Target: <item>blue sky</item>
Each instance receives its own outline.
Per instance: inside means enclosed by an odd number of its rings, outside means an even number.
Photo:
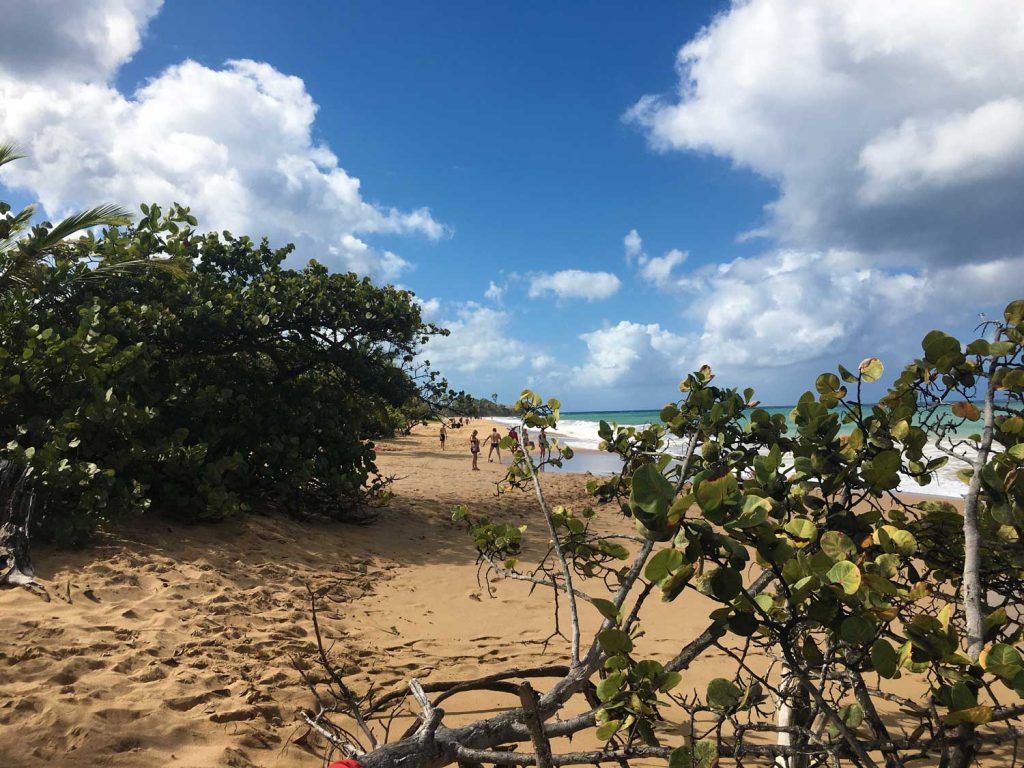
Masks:
[[[51,215],[104,200],[186,202],[210,225],[298,243],[300,254],[415,290],[428,316],[454,332],[425,352],[458,388],[510,400],[525,385],[562,398],[569,409],[655,408],[671,398],[685,371],[710,361],[730,384],[754,384],[767,402],[792,403],[820,371],[877,353],[895,370],[931,326],[966,334],[982,311],[993,312],[1023,288],[1016,205],[1024,176],[1024,53],[1000,32],[1024,21],[1019,5],[1009,2],[884,4],[863,0],[828,8],[807,0],[553,4],[358,2],[304,4],[138,0],[42,1],[19,14],[12,0],[0,0],[18,26],[0,57],[0,136],[20,142],[32,156],[0,176],[14,201],[40,200]]]

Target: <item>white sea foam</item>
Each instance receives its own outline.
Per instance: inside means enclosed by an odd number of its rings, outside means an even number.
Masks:
[[[903,492],[946,497],[961,498],[968,488],[956,475],[957,471],[968,466],[967,462],[952,458],[948,463],[936,472],[930,484],[921,487],[913,478],[904,477],[898,489]],[[576,449],[597,450],[601,440],[598,434],[598,421],[564,419],[559,421],[557,430],[548,430],[548,434],[562,443]],[[490,420],[501,424],[507,428],[521,423],[514,417],[491,417]],[[924,455],[930,460],[945,455],[933,446],[926,446]],[[670,438],[667,450],[672,453],[682,453],[682,446],[676,439]],[[536,440],[536,430],[531,430],[531,437]],[[571,461],[565,468],[572,472]]]

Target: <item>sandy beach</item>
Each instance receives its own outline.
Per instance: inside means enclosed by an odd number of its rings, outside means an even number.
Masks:
[[[472,542],[449,517],[454,503],[529,525],[534,533],[529,552],[546,542],[532,495],[494,493],[503,468],[482,458],[479,472],[470,472],[469,429],[451,431],[448,451],[441,454],[432,425],[378,446],[380,467],[395,478],[395,499],[370,526],[306,523],[279,517],[254,516],[219,525],[186,527],[150,521],[103,534],[92,548],[79,552],[37,551],[37,566],[53,597],[48,603],[23,590],[0,591],[8,631],[0,651],[0,753],[7,768],[50,765],[75,766],[317,766],[320,758],[308,748],[296,712],[313,704],[296,665],[316,671],[308,591],[327,586],[335,600],[321,606],[324,636],[354,690],[398,688],[412,677],[428,680],[466,679],[496,670],[563,660],[567,643],[551,634],[550,596],[516,582],[495,583],[493,598],[479,578]],[[667,658],[706,627],[711,602],[690,591],[670,606],[653,600],[643,612],[644,653]],[[513,703],[509,695],[471,693],[448,700],[446,724],[469,721]],[[544,482],[554,502],[581,507],[592,504],[584,489],[586,475],[549,473]],[[684,675],[683,688],[701,690],[724,669],[724,653],[713,650]],[[582,606],[585,629],[598,624],[597,610]],[[486,434],[491,424],[477,420],[471,426]],[[611,513],[605,525],[628,528]]]

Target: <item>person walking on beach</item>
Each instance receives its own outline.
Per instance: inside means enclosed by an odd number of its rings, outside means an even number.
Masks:
[[[488,437],[489,445],[488,462],[492,463],[493,461],[491,457],[494,452],[497,451],[498,463],[501,464],[500,449],[500,436],[496,428],[492,428],[492,432]]]
[[[538,436],[539,456],[541,464],[541,470],[543,470],[543,463],[545,460],[546,456],[549,456],[549,445],[546,433],[546,428],[542,427],[539,432]]]
[[[512,448],[513,454],[519,446],[519,436],[516,427],[509,427],[508,435],[512,442],[513,443]]]
[[[470,442],[470,446],[472,457],[472,470],[479,471],[479,467],[477,466],[479,451],[480,453],[480,443],[477,430],[473,430]]]
[[[440,427],[439,433],[439,437],[441,449],[443,452],[445,449],[445,445],[447,437],[447,432],[446,427],[443,422]]]

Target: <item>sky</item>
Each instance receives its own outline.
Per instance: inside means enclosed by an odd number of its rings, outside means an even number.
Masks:
[[[653,409],[678,396],[677,382],[706,362],[726,385],[754,387],[765,404],[792,404],[820,372],[878,355],[893,373],[920,352],[919,339],[933,327],[970,338],[978,321],[1024,295],[1024,6],[1017,0],[900,0],[693,2],[484,3],[359,0],[289,4],[251,0],[0,0],[0,140],[17,142],[29,157],[0,170],[0,192],[16,205],[38,201],[50,218],[102,202],[188,204],[206,228],[296,243],[295,265],[313,259],[415,291],[427,319],[451,330],[422,353],[456,388],[509,402],[526,386],[562,400],[564,410]]]

